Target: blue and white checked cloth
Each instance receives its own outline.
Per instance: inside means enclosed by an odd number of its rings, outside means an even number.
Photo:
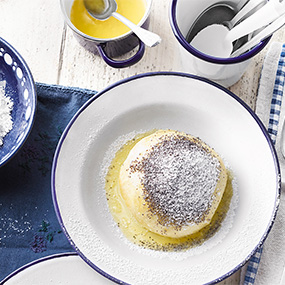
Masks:
[[[285,117],[285,100],[282,101],[284,91],[285,71],[285,44],[276,43],[272,43],[265,58],[260,80],[256,108],[256,112],[259,117],[267,128],[270,136],[276,148],[277,153],[280,160],[281,172],[285,173],[285,164],[280,152],[279,138],[283,122],[281,119]],[[263,246],[253,255],[242,271],[242,284],[247,285],[258,284],[271,285],[280,284],[283,270],[285,263],[285,205],[281,194],[281,201],[278,213],[273,227]],[[285,189],[284,184],[282,181],[282,193]]]

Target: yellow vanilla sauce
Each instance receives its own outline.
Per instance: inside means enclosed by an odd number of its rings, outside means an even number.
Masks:
[[[127,207],[120,193],[119,178],[120,170],[121,166],[126,159],[130,151],[138,141],[153,133],[153,131],[138,135],[134,138],[126,143],[116,154],[110,165],[106,178],[105,188],[109,209],[114,219],[126,237],[127,238],[134,243],[148,249],[163,251],[179,251],[191,248],[201,244],[215,234],[220,227],[229,209],[233,192],[232,183],[233,177],[229,170],[226,188],[221,201],[209,225],[194,234],[180,238],[170,238],[156,234],[141,226],[133,216]]]
[[[84,5],[83,0],[74,0],[71,10],[70,19],[74,26],[79,30],[85,34],[95,38],[107,39],[108,38],[114,38],[122,35],[130,31],[128,27],[112,16],[106,20],[97,20],[92,17],[87,11]],[[146,5],[145,0],[116,0],[118,8],[116,12],[122,15],[137,25],[140,22],[144,15],[146,10]]]

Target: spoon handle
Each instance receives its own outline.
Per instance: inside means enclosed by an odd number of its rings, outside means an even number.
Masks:
[[[237,23],[254,9],[258,6],[266,1],[267,0],[249,0],[251,1],[247,1],[247,3],[243,6],[242,7],[239,11],[229,23],[230,24],[229,29],[232,29]]]
[[[145,43],[147,46],[152,47],[156,46],[157,45],[161,42],[161,37],[156,34],[149,31],[141,27],[136,25],[132,22],[123,16],[117,13],[118,12],[113,12],[112,15],[114,17],[125,24],[127,26],[139,37],[141,41]]]
[[[271,35],[285,24],[285,11],[284,14],[280,16],[273,22],[267,26],[265,28],[255,35],[247,42],[234,52],[231,55],[231,57],[236,57],[247,51],[252,48],[263,40]]]
[[[232,41],[232,42],[237,39],[250,33],[260,28],[269,24],[276,19],[285,12],[285,2],[279,2],[279,0],[270,0],[263,6],[253,14],[244,20],[239,24],[235,26],[232,30],[230,30],[227,36],[227,40]]]

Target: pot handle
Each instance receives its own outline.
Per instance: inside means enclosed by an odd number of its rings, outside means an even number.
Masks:
[[[137,52],[131,57],[125,60],[119,61],[121,60],[115,60],[109,57],[104,50],[105,44],[99,44],[98,47],[99,52],[104,61],[110,66],[116,68],[123,68],[128,67],[135,64],[139,61],[140,61],[144,54],[145,50],[145,44],[141,41],[139,41],[139,48]]]

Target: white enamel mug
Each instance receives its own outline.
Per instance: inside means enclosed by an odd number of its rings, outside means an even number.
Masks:
[[[226,87],[231,86],[239,80],[245,71],[251,59],[265,47],[270,38],[268,38],[262,41],[251,50],[239,56],[231,58],[220,58],[211,56],[203,53],[193,47],[186,39],[189,32],[194,25],[198,17],[208,8],[217,4],[221,4],[231,8],[235,14],[239,8],[240,0],[216,1],[218,0],[171,0],[170,11],[170,21],[173,32],[178,42],[182,64],[184,68],[184,71],[210,79]],[[211,44],[210,40],[208,44]]]

